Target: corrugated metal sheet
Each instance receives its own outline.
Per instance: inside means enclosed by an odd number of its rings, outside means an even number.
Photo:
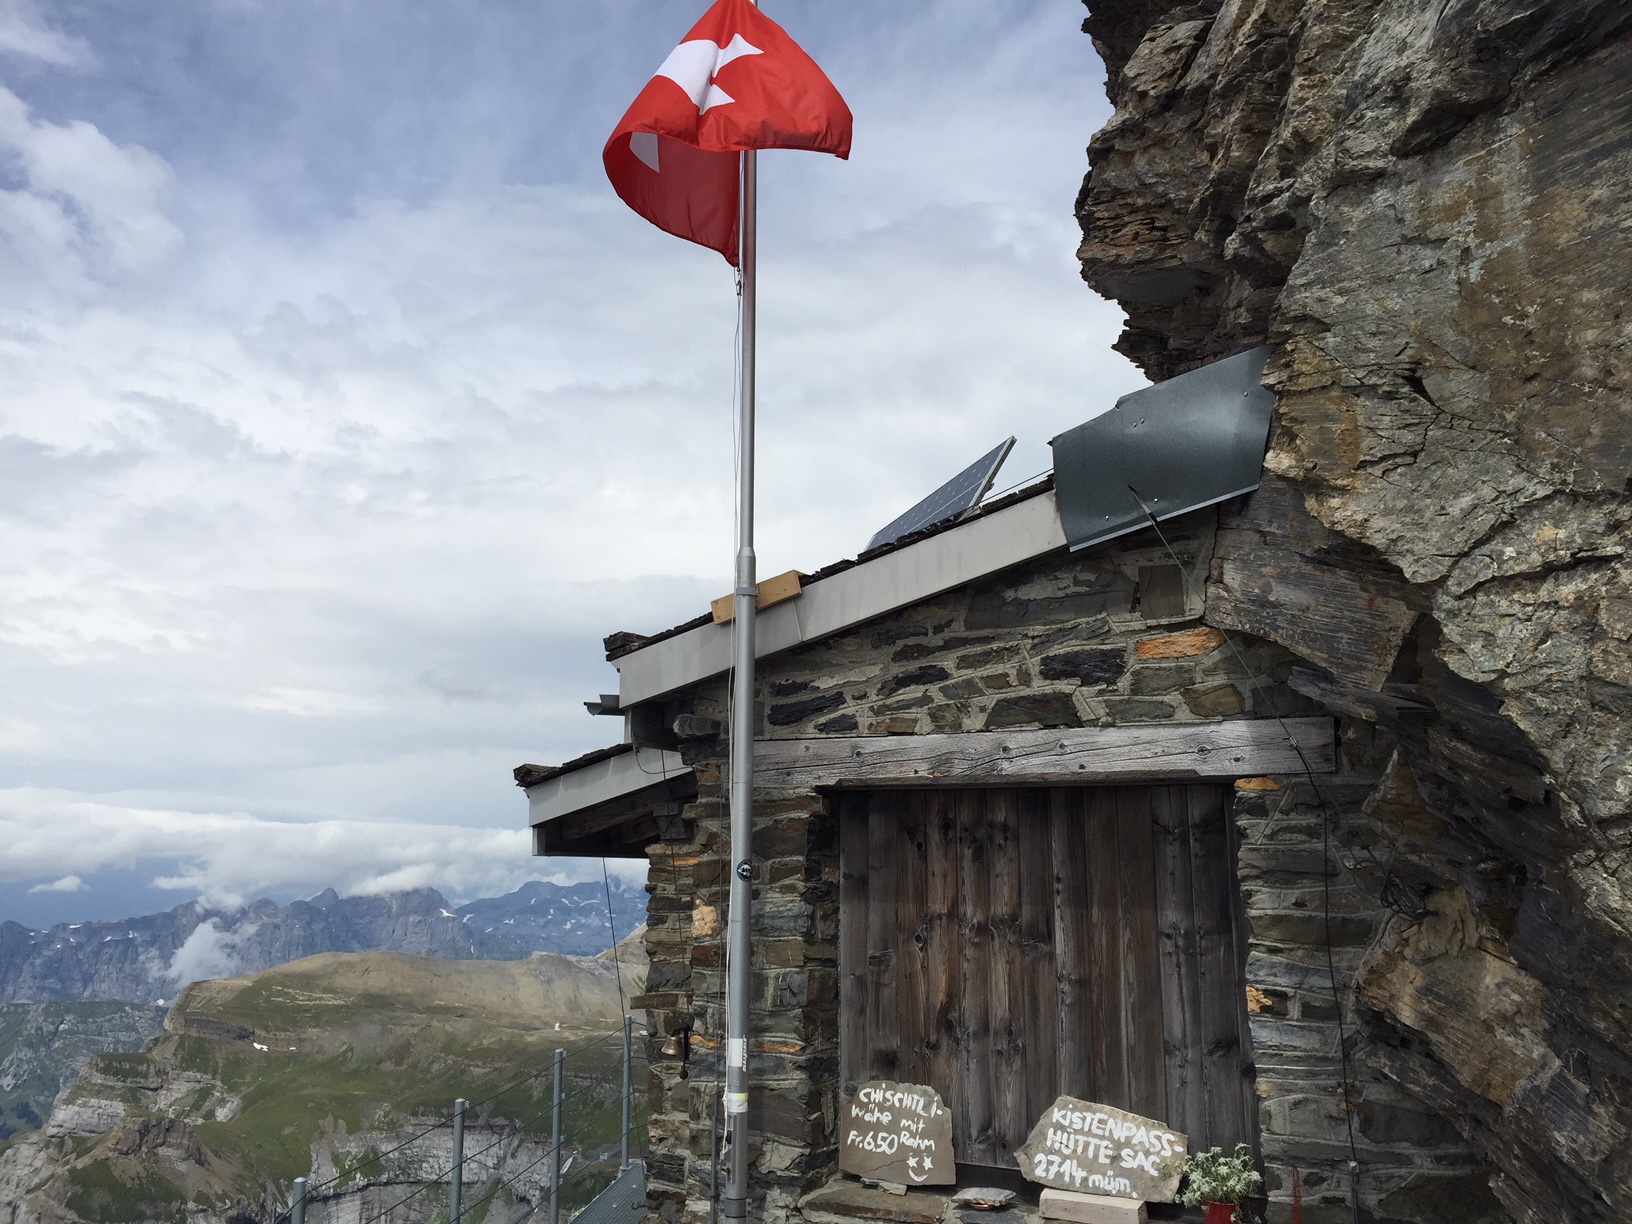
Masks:
[[[646,1212],[646,1171],[643,1161],[635,1160],[612,1184],[572,1218],[572,1224],[638,1224]]]
[[[1140,501],[1159,519],[1167,519],[1258,488],[1275,399],[1260,383],[1271,349],[1260,347],[1122,397],[1111,410],[1052,439],[1059,518],[1073,551],[1137,530],[1149,523]]]

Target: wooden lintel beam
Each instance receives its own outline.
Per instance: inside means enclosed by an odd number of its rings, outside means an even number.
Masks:
[[[1329,716],[1181,724],[1157,724],[1049,730],[758,740],[755,751],[755,786],[776,788],[920,786],[931,783],[959,785],[1101,783],[1237,777],[1304,772],[1330,773],[1336,769],[1335,723]]]

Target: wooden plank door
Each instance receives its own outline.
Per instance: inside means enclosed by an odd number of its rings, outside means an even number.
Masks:
[[[1244,960],[1224,791],[1205,785],[1168,787],[896,790],[841,795],[841,1057],[846,1094],[868,1078],[931,1083],[952,1108],[956,1157],[961,1163],[1013,1168],[1012,1153],[1057,1094],[1069,1093],[1167,1120],[1199,1142],[1253,1142],[1255,1111],[1241,980]]]

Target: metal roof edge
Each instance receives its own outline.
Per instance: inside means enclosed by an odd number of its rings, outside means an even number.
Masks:
[[[1067,546],[1052,487],[993,512],[972,517],[919,541],[859,562],[806,587],[801,596],[766,610],[757,617],[756,657],[764,658],[822,638]],[[709,623],[642,646],[613,660],[620,672],[620,703],[624,708],[667,695],[727,671],[731,661],[732,628]]]
[[[684,763],[679,753],[659,748],[634,747],[614,755],[589,754],[581,766],[559,768],[547,778],[525,788],[529,803],[529,824],[536,825],[603,803],[633,795],[639,792],[693,774],[692,768]]]

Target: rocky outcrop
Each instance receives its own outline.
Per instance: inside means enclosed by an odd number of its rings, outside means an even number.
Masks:
[[[13,1133],[40,1127],[61,1090],[73,1081],[87,1061],[100,1054],[138,1050],[162,1029],[164,1008],[133,1003],[72,1003],[0,1004],[0,1140],[9,1139]]]
[[[1129,313],[1119,348],[1159,379],[1264,341],[1277,346],[1266,380],[1279,397],[1262,513],[1220,534],[1207,618],[1281,642],[1311,664],[1296,686],[1370,724],[1397,755],[1367,813],[1388,869],[1367,884],[1396,890],[1393,916],[1344,990],[1361,1030],[1355,1060],[1454,1122],[1486,1159],[1493,1191],[1517,1221],[1632,1219],[1632,766],[1632,215],[1632,4],[1601,1],[1226,0],[1190,5],[1091,0],[1088,26],[1107,61],[1115,118],[1094,138],[1079,207],[1083,276]],[[1327,647],[1312,641],[1293,600],[1271,598],[1264,575],[1353,612],[1356,639]]]

